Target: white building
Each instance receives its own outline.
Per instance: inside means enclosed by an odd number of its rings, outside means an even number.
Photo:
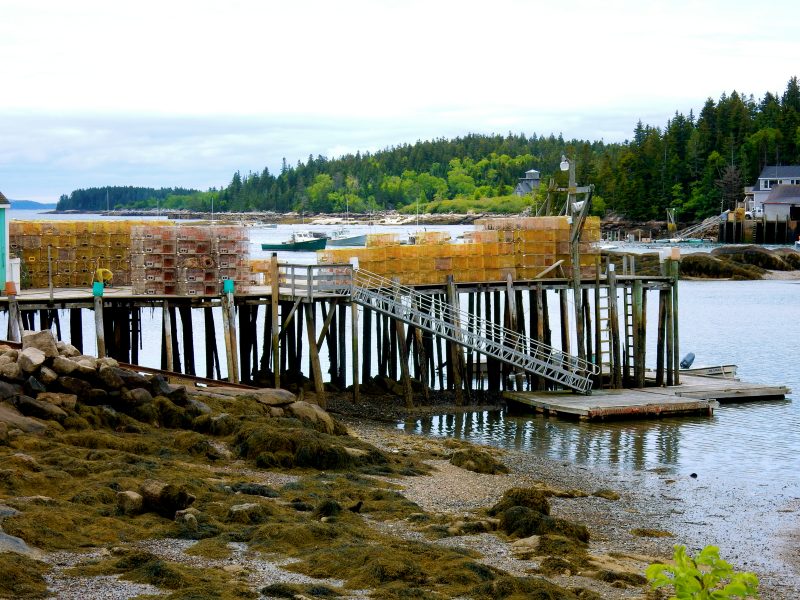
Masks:
[[[753,208],[756,212],[760,208],[764,209],[764,204],[775,186],[784,185],[800,185],[800,165],[792,165],[790,166],[765,166],[762,171],[755,185],[752,189],[753,197]]]

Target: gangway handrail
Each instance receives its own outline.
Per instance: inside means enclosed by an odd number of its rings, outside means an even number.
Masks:
[[[462,310],[456,310],[448,303],[429,294],[421,294],[412,288],[376,274],[359,269],[353,271],[352,300],[467,347],[478,351],[583,393],[590,393],[592,383],[591,376],[599,374],[599,366],[550,346]]]

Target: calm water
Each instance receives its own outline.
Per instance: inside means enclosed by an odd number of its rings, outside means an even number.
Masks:
[[[745,478],[753,482],[778,480],[795,483],[800,452],[800,403],[791,401],[800,389],[800,367],[798,359],[798,344],[800,340],[800,283],[779,281],[737,282],[680,282],[680,355],[692,351],[696,354],[695,365],[736,364],[743,381],[787,385],[795,391],[787,400],[722,405],[712,417],[690,417],[605,423],[585,423],[533,416],[514,416],[504,412],[475,413],[407,421],[398,426],[407,430],[437,436],[451,435],[472,441],[533,452],[551,458],[624,469],[672,468],[676,472],[707,472],[719,477]],[[657,316],[653,312],[655,301],[649,307],[651,324]],[[651,359],[655,356],[654,342],[648,352]]]

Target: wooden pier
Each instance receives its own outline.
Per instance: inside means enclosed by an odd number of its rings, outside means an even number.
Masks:
[[[507,400],[533,408],[537,413],[591,421],[613,419],[647,418],[697,414],[711,416],[720,403],[782,399],[790,390],[784,386],[770,386],[746,383],[734,379],[683,375],[678,386],[596,390],[591,396],[579,396],[562,392],[511,391],[503,393]]]

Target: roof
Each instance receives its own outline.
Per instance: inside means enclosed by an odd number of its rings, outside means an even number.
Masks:
[[[6,204],[10,205],[10,203],[8,199],[0,192],[0,205],[2,205]]]
[[[778,185],[773,187],[768,197],[764,201],[764,203],[775,204],[795,204],[800,205],[800,185]]]
[[[800,177],[800,165],[774,166],[768,165],[763,168],[761,174],[759,175],[759,179],[772,179],[793,178]]]
[[[526,176],[526,179],[540,179],[540,174],[539,170],[531,169],[525,172]]]

